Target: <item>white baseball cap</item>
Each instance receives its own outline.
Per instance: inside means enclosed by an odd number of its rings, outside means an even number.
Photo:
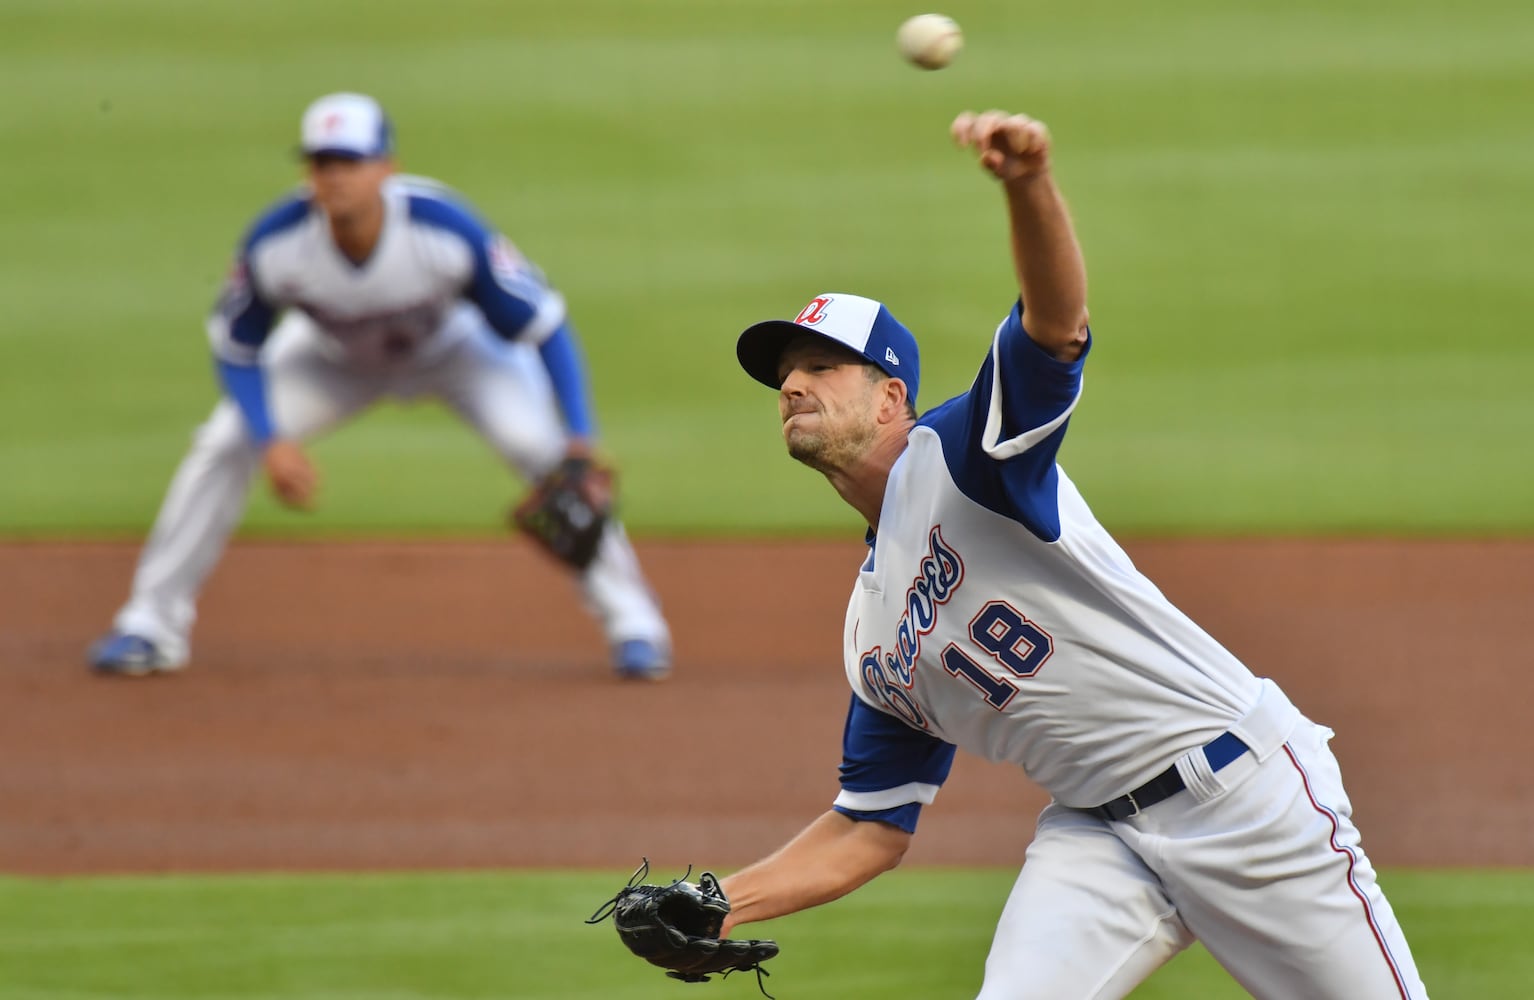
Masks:
[[[371,97],[354,93],[335,93],[319,98],[310,105],[303,115],[301,129],[301,151],[304,156],[327,155],[359,160],[380,158],[392,155],[394,146],[392,125],[379,103]]]
[[[754,379],[774,389],[782,388],[777,367],[783,350],[794,337],[806,333],[815,334],[850,349],[892,377],[905,382],[909,399],[914,406],[919,385],[919,353],[914,335],[892,315],[883,303],[867,298],[843,293],[824,293],[809,301],[792,321],[777,319],[760,322],[744,330],[737,341],[737,357],[743,369]]]

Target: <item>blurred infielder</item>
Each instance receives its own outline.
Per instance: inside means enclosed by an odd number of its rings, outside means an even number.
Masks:
[[[913,335],[878,301],[837,293],[818,295],[794,319],[760,322],[741,333],[736,353],[748,374],[777,390],[781,427],[790,455],[821,472],[869,525],[867,558],[857,575],[845,622],[843,657],[853,694],[845,730],[840,794],[828,811],[776,853],[722,881],[734,908],[723,930],[834,900],[897,864],[950,768],[955,748],[1018,765],[1051,794],[993,938],[981,998],[1120,998],[1197,938],[1252,995],[1267,998],[1425,998],[1409,946],[1363,852],[1326,729],[1303,717],[1273,681],[1259,678],[1165,598],[1103,529],[1056,461],[1089,351],[1084,266],[1065,205],[1050,174],[1046,128],[1025,116],[991,112],[957,117],[952,135],[1003,183],[1022,299],[998,325],[971,389],[916,418],[919,355]]]
[[[391,123],[373,98],[340,92],[317,99],[302,116],[301,139],[308,184],[259,216],[245,237],[208,328],[225,396],[200,430],[174,478],[138,564],[130,599],[115,618],[114,630],[92,648],[90,662],[101,673],[136,675],[174,670],[187,664],[197,595],[243,513],[250,477],[262,465],[277,496],[290,507],[310,507],[318,479],[300,444],[384,398],[434,397],[450,407],[526,478],[536,479],[570,458],[589,458],[594,430],[582,358],[561,297],[509,241],[487,226],[459,196],[431,180],[395,175]],[[622,676],[659,679],[669,668],[670,633],[621,525],[611,520],[579,582],[612,647],[615,667]]]

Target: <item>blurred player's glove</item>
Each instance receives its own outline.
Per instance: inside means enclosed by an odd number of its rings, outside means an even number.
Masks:
[[[634,954],[666,970],[667,976],[689,982],[707,982],[711,974],[756,970],[762,993],[761,978],[768,972],[759,964],[778,955],[780,949],[774,940],[719,939],[725,916],[730,912],[730,905],[713,873],[703,872],[696,885],[680,879],[666,885],[636,884],[649,874],[649,865],[646,859],[625,887],[586,921],[595,924],[612,915],[620,939]]]
[[[556,558],[579,570],[584,570],[594,559],[607,521],[612,513],[615,489],[615,475],[610,468],[589,458],[567,458],[554,470],[539,480],[510,513],[510,521]]]

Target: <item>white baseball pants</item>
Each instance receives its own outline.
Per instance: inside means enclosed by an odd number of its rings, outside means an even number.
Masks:
[[[500,341],[472,308],[454,312],[438,349],[407,367],[372,372],[349,364],[305,316],[291,312],[273,332],[264,355],[270,411],[278,434],[296,441],[310,440],[384,398],[436,397],[450,407],[527,480],[551,470],[563,456],[567,437],[551,384],[534,348]],[[193,444],[177,470],[138,563],[129,600],[115,618],[115,628],[150,639],[177,664],[188,659],[197,596],[244,513],[251,480],[261,462],[237,406],[225,398],[195,433]],[[611,643],[641,638],[669,646],[669,630],[621,524],[612,523],[593,564],[581,575],[580,588]]]
[[[1410,949],[1362,848],[1326,728],[1303,719],[1284,744],[1264,760],[1249,752],[1216,773],[1204,768],[1194,785],[1122,822],[1110,822],[1054,803],[1047,807],[995,932],[980,1000],[1104,1000],[1123,997],[1196,938],[1254,998],[1279,1000],[1427,1000]]]

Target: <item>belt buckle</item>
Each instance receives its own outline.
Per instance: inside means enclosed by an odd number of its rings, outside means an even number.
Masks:
[[[1134,795],[1133,790],[1125,795],[1134,810],[1124,818],[1133,818],[1141,813],[1141,808]]]

